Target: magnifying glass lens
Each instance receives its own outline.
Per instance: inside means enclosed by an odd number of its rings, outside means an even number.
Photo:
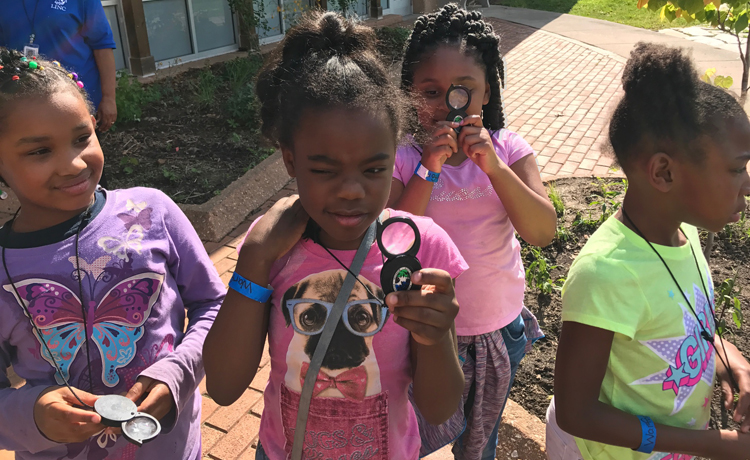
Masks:
[[[152,418],[138,416],[125,424],[125,431],[131,436],[140,439],[147,439],[155,435],[158,431],[158,427]]]
[[[383,229],[381,238],[383,246],[387,251],[389,253],[396,255],[405,254],[413,247],[415,240],[414,230],[405,222],[394,222],[389,224]]]
[[[456,110],[461,109],[467,106],[469,99],[469,95],[466,89],[461,87],[454,87],[450,92],[448,96],[448,103],[451,108]]]
[[[121,427],[123,435],[128,441],[138,446],[140,446],[153,439],[160,434],[161,427],[157,419],[145,413],[140,413],[132,419],[123,423]]]

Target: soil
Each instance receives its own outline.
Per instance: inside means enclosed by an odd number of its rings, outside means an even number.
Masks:
[[[145,186],[161,189],[179,203],[204,203],[273,152],[261,142],[256,125],[231,121],[222,112],[229,98],[234,96],[227,83],[217,76],[214,96],[209,103],[201,102],[198,96],[200,75],[208,69],[194,69],[145,86],[146,90],[158,94],[158,100],[143,105],[140,120],[118,122],[113,132],[101,134],[100,139],[105,155],[105,171],[110,189]],[[209,67],[211,75],[218,76],[224,75],[225,62]]]
[[[271,146],[260,134],[259,105],[254,95],[254,81],[262,63],[259,57],[251,56],[192,70],[145,85],[118,81],[118,109],[119,113],[141,113],[120,118],[110,132],[98,134],[105,156],[105,173],[109,189],[145,186],[162,190],[178,203],[200,204],[217,195],[232,182],[273,153]],[[410,30],[404,27],[386,27],[377,30],[380,52],[396,79],[400,70],[399,57]]]
[[[535,314],[546,336],[535,344],[534,348],[520,364],[514,386],[510,398],[541,419],[545,420],[546,411],[553,394],[555,357],[562,325],[561,318],[561,292],[554,290],[549,296],[529,288],[525,297],[526,306]],[[599,201],[601,189],[596,179],[586,178],[559,179],[554,184],[565,205],[564,215],[558,219],[571,233],[571,239],[564,243],[557,238],[549,247],[543,249],[542,253],[552,265],[558,266],[550,272],[552,280],[565,276],[572,262],[594,229],[593,226],[575,226],[576,214],[580,213],[585,219],[596,220],[601,214],[601,205],[589,205],[593,201]],[[738,297],[741,301],[743,317],[750,317],[750,267],[746,262],[750,254],[750,238],[746,221],[730,225],[716,236],[710,262],[715,289],[725,280],[733,277],[736,271],[736,286],[743,288]],[[728,331],[725,337],[739,348],[746,357],[750,357],[750,333],[746,327],[738,329],[731,320],[731,312],[725,314]],[[724,426],[720,403],[720,392],[717,385],[712,404],[712,428]],[[624,186],[620,179],[604,180],[612,192],[620,193],[613,199],[620,203]],[[525,266],[529,267],[534,258],[528,250],[524,250]],[[701,236],[704,243],[707,234],[703,232]],[[722,308],[717,306],[717,317]],[[729,427],[737,427],[730,422]]]

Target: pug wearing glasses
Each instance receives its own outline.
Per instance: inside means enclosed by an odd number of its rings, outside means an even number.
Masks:
[[[332,339],[323,361],[313,393],[313,398],[323,397],[344,398],[354,401],[361,401],[366,397],[382,392],[379,367],[372,346],[373,336],[383,328],[389,312],[379,299],[385,298],[380,287],[360,275],[352,290],[343,314],[337,325]],[[293,326],[294,335],[289,345],[286,360],[288,368],[285,377],[285,387],[297,393],[301,393],[304,378],[324,327],[347,274],[346,270],[331,270],[308,276],[287,290],[280,305],[288,327]]]

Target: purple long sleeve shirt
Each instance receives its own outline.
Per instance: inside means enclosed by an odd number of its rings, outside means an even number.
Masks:
[[[33,407],[40,393],[49,386],[63,384],[52,363],[52,358],[33,331],[31,323],[5,273],[0,271],[0,449],[16,451],[17,459],[89,459],[201,459],[200,427],[201,399],[197,388],[203,376],[202,347],[226,291],[191,224],[176,204],[160,191],[143,188],[107,192],[104,207],[80,233],[78,256],[82,289],[80,293],[76,266],[75,235],[57,243],[31,248],[6,250],[7,267],[14,285],[71,386],[100,395],[125,393],[142,375],[167,383],[177,410],[162,419],[162,434],[139,449],[120,436],[100,434],[80,444],[59,444],[46,439],[38,430],[33,417]],[[27,384],[19,389],[11,389],[6,370],[11,365]]]

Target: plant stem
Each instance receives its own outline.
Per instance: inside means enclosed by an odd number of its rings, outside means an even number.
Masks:
[[[707,262],[709,261],[711,252],[713,247],[714,237],[714,232],[709,232],[706,241],[706,245],[704,249],[704,256]]]

